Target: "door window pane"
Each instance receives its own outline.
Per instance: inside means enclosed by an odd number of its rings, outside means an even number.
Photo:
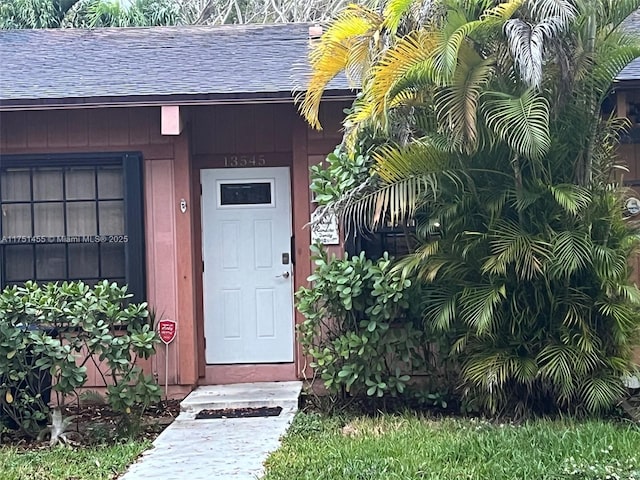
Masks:
[[[271,182],[254,183],[229,183],[220,185],[220,205],[244,205],[271,204]]]

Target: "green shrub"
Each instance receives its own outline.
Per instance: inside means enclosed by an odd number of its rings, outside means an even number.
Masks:
[[[361,144],[353,153],[347,153],[345,149],[339,146],[327,156],[325,162],[311,167],[311,179],[310,190],[314,193],[315,201],[320,205],[325,205],[336,200],[366,180],[369,176],[369,171],[373,162]]]
[[[312,366],[330,392],[381,397],[387,394],[396,395],[404,392],[411,373],[425,364],[425,339],[417,306],[418,289],[411,281],[390,273],[392,262],[387,254],[377,261],[368,260],[364,254],[342,259],[330,258],[321,247],[311,246],[317,271],[307,279],[314,283],[312,288],[302,288],[296,293],[298,310],[304,315],[305,321],[299,326],[300,340],[305,354],[313,358]]]
[[[152,378],[143,375],[141,369],[135,364],[138,357],[147,358],[155,353],[155,346],[159,341],[145,303],[129,305],[127,288],[105,281],[92,288],[82,282],[69,282],[41,286],[29,281],[23,286],[7,287],[0,295],[0,406],[0,412],[27,435],[36,436],[40,427],[48,417],[51,390],[59,395],[59,402],[85,384],[87,377],[87,363],[94,362],[107,389],[109,402],[113,409],[127,413],[160,399],[160,389]],[[99,368],[102,361],[107,368]]]

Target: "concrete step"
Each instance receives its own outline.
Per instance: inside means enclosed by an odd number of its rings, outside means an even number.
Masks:
[[[208,386],[199,386],[185,398],[180,404],[182,412],[193,414],[206,409],[245,408],[274,407],[280,406],[285,411],[295,411],[298,406],[298,399],[301,392],[302,382],[298,381],[290,382],[266,382]]]

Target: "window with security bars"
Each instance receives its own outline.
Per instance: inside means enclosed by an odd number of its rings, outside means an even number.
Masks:
[[[415,226],[412,221],[409,225],[392,225],[388,224],[378,227],[374,232],[359,232],[354,235],[349,236],[346,243],[346,250],[351,255],[357,254],[361,251],[365,252],[368,258],[373,259],[381,258],[384,252],[397,259],[404,256],[413,251],[415,247]]]
[[[22,283],[29,280],[45,283],[54,281],[79,280],[94,284],[103,279],[129,285],[131,292],[140,299],[144,294],[142,227],[141,163],[139,155],[124,154],[116,156],[44,157],[0,157],[0,286]]]

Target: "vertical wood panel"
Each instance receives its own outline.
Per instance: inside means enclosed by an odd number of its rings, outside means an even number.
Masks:
[[[68,131],[67,135],[68,139],[68,145],[71,147],[83,147],[88,146],[89,140],[88,111],[83,109],[81,110],[72,110],[68,112],[68,118],[67,122],[68,126]]]
[[[96,109],[89,112],[88,120],[89,138],[89,142],[90,146],[101,147],[108,146],[109,142],[109,135],[108,131],[109,127],[109,114],[107,109]]]
[[[213,149],[215,125],[214,116],[214,108],[210,107],[203,106],[199,107],[194,107],[189,111],[191,120],[192,150],[192,155],[211,153]]]
[[[279,104],[274,106],[274,122],[275,126],[274,137],[274,145],[275,151],[282,152],[289,152],[292,148],[292,135],[295,135],[294,130],[294,121],[296,121],[300,118],[292,104]]]
[[[180,331],[176,342],[179,349],[179,361],[178,380],[181,385],[196,385],[198,380],[198,355],[196,331],[195,297],[194,282],[195,271],[193,250],[194,212],[192,208],[191,183],[191,171],[188,130],[184,130],[180,136],[176,138],[175,147],[174,171],[175,193],[173,208],[175,219],[175,242],[177,273],[177,289],[178,315],[177,319]],[[179,205],[180,199],[184,199],[188,202],[186,213],[181,213]]]
[[[152,113],[152,109],[148,108],[134,108],[130,109],[127,109],[129,116],[128,120],[129,126],[129,145],[143,145],[150,142],[149,125],[149,117]]]
[[[277,120],[274,115],[274,107],[271,105],[256,105],[254,114],[255,124],[255,148],[256,152],[271,152],[275,151],[274,139]]]
[[[292,139],[293,165],[292,171],[293,195],[293,234],[295,238],[295,266],[294,271],[295,283],[294,287],[296,291],[302,286],[308,286],[307,278],[311,272],[311,267],[309,247],[310,243],[310,229],[305,227],[310,219],[309,163],[307,151],[307,126],[301,118],[297,118],[293,124]],[[295,350],[296,369],[300,378],[304,378],[305,374],[304,367],[308,363],[303,361],[303,354],[300,344],[296,341]],[[295,315],[296,325],[305,320],[296,308]]]
[[[6,121],[8,117],[7,114],[4,114],[0,112],[0,151],[4,149],[6,149],[7,134]]]
[[[625,181],[632,180],[637,178],[637,160],[635,157],[635,146],[631,144],[623,144],[618,146],[617,152],[620,158],[624,164],[628,168],[628,172],[622,172]]]
[[[236,145],[234,151],[239,153],[254,152],[256,143],[256,126],[254,114],[255,109],[255,105],[238,105],[234,110],[235,124],[234,126],[235,130],[234,134],[236,139]]]
[[[46,112],[32,111],[26,113],[27,139],[27,148],[41,148],[47,146],[47,119]]]
[[[173,206],[175,197],[174,193],[173,160],[156,160],[145,162],[145,212],[147,275],[147,292],[149,303],[155,311],[158,319],[177,319],[177,299],[175,248],[175,222]],[[177,345],[175,341],[169,348],[170,359],[169,383],[177,383]],[[156,356],[154,368],[158,373],[160,383],[164,385],[165,377],[165,349],[160,347]]]
[[[64,110],[47,111],[47,122],[48,126],[47,131],[47,145],[52,148],[59,147],[66,147],[68,144],[68,112]]]
[[[2,114],[3,122],[6,136],[4,146],[8,149],[13,148],[18,149],[27,147],[27,127],[26,129],[27,116],[26,112],[7,112]]]
[[[109,115],[109,145],[114,146],[125,146],[129,144],[129,117],[126,109],[118,108],[108,109]]]
[[[215,143],[213,146],[212,151],[218,153],[236,153],[236,117],[234,109],[226,106],[216,107],[215,110],[214,125],[212,125],[211,137],[215,139]]]
[[[203,282],[202,234],[202,224],[200,174],[200,169],[192,166],[191,203],[194,228],[194,234],[193,241],[194,249],[193,258],[195,269],[194,275],[195,301],[195,311],[196,331],[198,358],[198,376],[203,378],[206,374],[204,325]]]

